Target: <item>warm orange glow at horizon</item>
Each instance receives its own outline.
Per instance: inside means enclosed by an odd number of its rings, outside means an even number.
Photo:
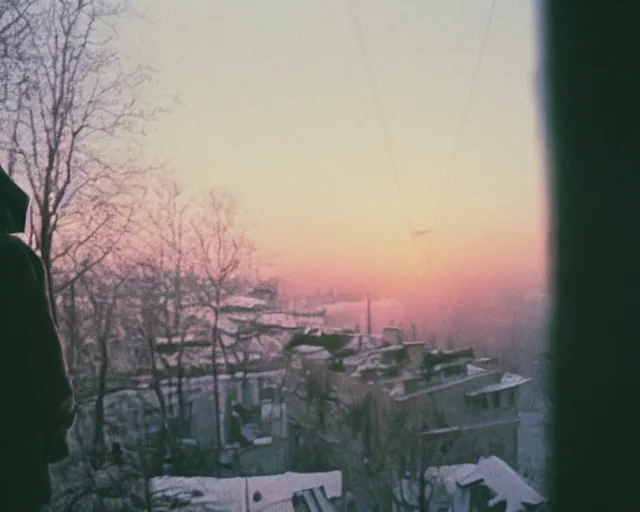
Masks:
[[[466,117],[462,116],[489,6],[451,0],[436,2],[360,2],[360,17],[371,74],[367,73],[348,7],[339,1],[309,2],[286,0],[275,10],[267,3],[204,2],[164,4],[143,0],[139,7],[156,23],[125,30],[126,47],[136,48],[135,57],[159,70],[149,95],[159,98],[178,95],[183,104],[149,132],[149,156],[167,159],[193,192],[217,185],[233,192],[253,227],[262,274],[280,276],[289,290],[304,293],[332,289],[394,297],[416,303],[453,300],[461,295],[517,287],[536,290],[545,287],[545,230],[542,178],[543,164],[537,126],[537,100],[533,78],[536,66],[533,3],[498,7]],[[407,224],[413,229],[431,231],[412,244]],[[456,158],[451,159],[456,133],[461,132]]]
[[[466,291],[511,289],[515,286],[526,290],[539,289],[544,286],[546,273],[543,245],[531,240],[526,243],[516,240],[506,240],[504,244],[487,248],[483,251],[469,244],[468,248],[448,252],[446,256],[435,253],[430,261],[425,257],[419,266],[414,251],[403,254],[384,254],[376,258],[374,254],[366,260],[345,257],[341,259],[336,255],[317,255],[317,259],[311,258],[284,266],[284,279],[290,289],[311,293],[317,290],[336,289],[364,295],[368,292],[381,296],[394,297],[410,301],[431,300],[439,298],[452,299]]]

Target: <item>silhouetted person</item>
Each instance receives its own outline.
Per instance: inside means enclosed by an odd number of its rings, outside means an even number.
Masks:
[[[0,451],[3,463],[3,475],[0,479],[0,511],[35,512],[50,501],[51,487],[48,465],[63,459],[69,454],[65,435],[73,422],[74,412],[73,393],[67,374],[56,328],[51,313],[44,268],[40,259],[24,242],[11,234],[24,232],[28,197],[0,167],[0,360],[2,367],[0,374],[0,386],[2,418],[0,430],[3,445]]]

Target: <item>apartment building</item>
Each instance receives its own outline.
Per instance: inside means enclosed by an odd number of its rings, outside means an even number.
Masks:
[[[528,379],[505,372],[484,361],[477,363],[473,349],[438,351],[425,349],[424,343],[406,343],[396,336],[393,343],[341,357],[318,348],[302,347],[291,355],[285,381],[285,401],[287,405],[293,469],[304,471],[338,469],[343,472],[346,488],[365,495],[361,488],[376,486],[372,494],[380,494],[384,486],[392,486],[392,472],[398,469],[415,473],[435,465],[476,463],[480,457],[494,455],[517,470],[518,427],[517,404],[518,390]],[[380,504],[381,496],[373,499]]]

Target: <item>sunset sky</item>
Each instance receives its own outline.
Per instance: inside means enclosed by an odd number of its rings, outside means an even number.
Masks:
[[[140,0],[135,5],[149,20],[119,30],[131,60],[154,66],[158,72],[146,90],[148,101],[166,102],[175,96],[181,103],[152,128],[147,139],[149,155],[167,162],[193,190],[216,184],[235,193],[253,228],[267,273],[281,275],[290,286],[302,289],[349,288],[388,296],[420,298],[459,293],[460,286],[480,288],[505,286],[544,287],[544,238],[543,163],[536,86],[537,56],[534,3],[526,0],[498,0],[461,139],[455,165],[451,166],[455,136],[458,131],[489,14],[490,0],[321,0],[198,0],[176,1]],[[411,243],[408,224],[433,232]],[[395,187],[393,157],[402,192]],[[443,189],[445,177],[451,168],[449,185]]]

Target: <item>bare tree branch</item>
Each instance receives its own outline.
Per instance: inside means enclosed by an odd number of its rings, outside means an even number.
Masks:
[[[54,267],[66,266],[70,272],[71,256],[88,258],[98,264],[121,242],[121,237],[130,225],[135,203],[141,194],[140,179],[146,172],[135,163],[137,137],[158,111],[144,108],[141,98],[142,89],[150,77],[150,70],[141,67],[126,69],[116,44],[117,33],[114,28],[130,16],[124,4],[113,0],[52,0],[45,4],[37,2],[40,9],[25,26],[28,36],[24,45],[29,57],[23,67],[24,80],[15,87],[15,94],[7,102],[5,117],[9,130],[0,132],[0,146],[8,150],[11,172],[25,175],[30,186],[34,206],[33,235],[47,271],[55,316],[54,294],[77,280],[78,276],[72,276],[54,287]],[[0,36],[2,32],[3,12],[0,8]]]
[[[28,42],[32,26],[38,16],[37,7],[37,0],[4,0],[0,5],[0,105],[6,106],[13,94],[14,88],[24,82],[25,75],[25,68],[29,59]],[[10,154],[8,169],[9,174],[13,173],[12,159]]]

